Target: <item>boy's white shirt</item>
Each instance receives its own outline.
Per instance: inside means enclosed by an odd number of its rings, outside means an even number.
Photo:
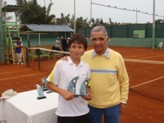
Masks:
[[[65,89],[66,91],[69,83],[72,79],[73,78],[77,76],[81,76],[79,77],[82,78],[89,79],[90,77],[90,69],[89,65],[81,60],[79,64],[79,65],[75,66],[77,65],[73,63],[70,57],[69,56],[68,61],[60,60],[56,63],[56,65],[53,70],[53,83],[59,87]],[[88,106],[87,106],[88,104],[86,100],[80,96],[75,98],[72,100],[65,100],[63,96],[59,95],[58,105],[56,113],[59,116],[80,116],[85,114],[89,112]],[[48,76],[47,81],[49,81],[51,80],[50,76]],[[79,88],[80,84],[76,87]]]

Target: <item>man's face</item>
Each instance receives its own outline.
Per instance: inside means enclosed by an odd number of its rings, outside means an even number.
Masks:
[[[107,47],[109,38],[102,32],[93,32],[91,35],[90,39],[93,47],[96,53],[100,55],[102,55],[105,51]]]

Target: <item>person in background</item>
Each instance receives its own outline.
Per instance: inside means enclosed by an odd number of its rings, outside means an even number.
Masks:
[[[61,38],[61,42],[63,51],[67,51],[66,52],[68,51],[68,46],[67,41],[62,35]]]
[[[23,45],[21,41],[20,42],[20,38],[17,38],[17,41],[15,43],[15,49],[17,61],[18,66],[19,64],[23,64],[22,59],[23,54],[22,53],[22,49]]]
[[[70,38],[68,36],[67,41],[67,45],[68,43]]]
[[[61,60],[57,61],[54,68],[50,74],[47,79],[46,86],[50,90],[59,94],[57,110],[56,109],[57,121],[59,123],[89,123],[89,117],[88,113],[89,113],[88,103],[87,101],[91,99],[91,92],[89,88],[87,88],[86,94],[82,95],[79,93],[81,89],[79,88],[83,86],[73,86],[82,83],[80,82],[85,83],[90,77],[90,69],[89,65],[81,60],[81,57],[86,50],[87,48],[87,42],[84,36],[83,36],[79,34],[74,34],[70,39],[68,45],[70,53],[70,56],[68,57],[68,61]],[[69,87],[70,88],[72,87],[73,91],[69,91]],[[76,94],[73,92],[77,92]]]
[[[58,36],[55,42],[55,45],[52,46],[52,50],[57,50],[62,51],[62,47],[61,42]]]
[[[91,94],[92,98],[89,102],[90,113],[89,114],[91,123],[101,123],[102,119],[102,115],[104,115],[104,122],[107,123],[120,123],[120,112],[121,112],[125,109],[127,102],[128,98],[129,86],[129,79],[125,65],[124,60],[120,53],[117,52],[113,50],[108,47],[109,38],[106,30],[104,26],[96,26],[91,30],[90,39],[93,49],[86,51],[82,57],[82,60],[86,62],[90,65],[91,70],[90,83]]]

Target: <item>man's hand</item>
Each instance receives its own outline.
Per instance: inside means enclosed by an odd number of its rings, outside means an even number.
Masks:
[[[123,112],[124,112],[126,108],[126,104],[125,103],[121,103],[120,106],[120,111]]]
[[[82,97],[86,100],[88,101],[92,99],[91,95],[88,93],[87,95],[83,96]]]

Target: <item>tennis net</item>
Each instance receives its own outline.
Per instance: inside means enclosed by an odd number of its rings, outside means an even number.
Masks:
[[[49,72],[53,69],[53,67],[55,64],[57,60],[66,55],[69,55],[69,52],[62,51],[56,50],[52,50],[45,48],[38,47],[35,47],[31,48],[27,48],[26,51],[26,62],[27,66],[31,67],[35,69]]]
[[[144,96],[162,101],[164,101],[164,62],[162,61],[155,61],[147,60],[129,59],[125,59],[126,64],[130,80],[130,90],[134,91]]]

